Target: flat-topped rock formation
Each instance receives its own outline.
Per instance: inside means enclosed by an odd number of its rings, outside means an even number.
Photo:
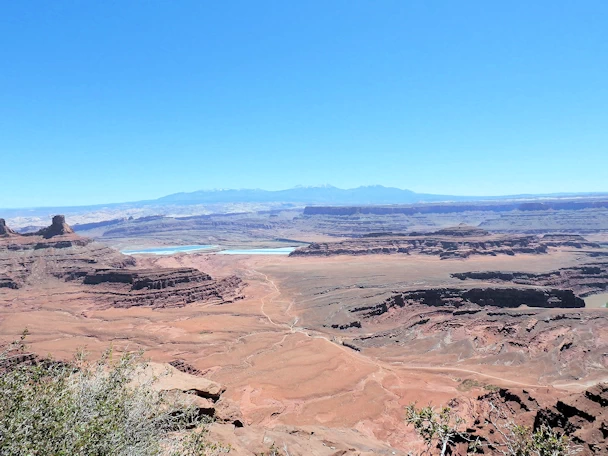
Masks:
[[[86,273],[82,279],[84,284],[98,290],[100,299],[110,301],[113,307],[151,306],[156,308],[163,307],[177,307],[199,301],[225,303],[244,298],[240,291],[243,285],[241,279],[235,276],[231,276],[220,280],[215,280],[210,276],[194,268],[159,268],[157,269],[101,269]]]
[[[543,273],[499,271],[475,271],[451,274],[452,277],[462,280],[477,280],[498,283],[511,283],[521,285],[526,285],[556,287],[562,289],[570,289],[575,291],[581,296],[587,296],[591,294],[601,292],[608,289],[608,262],[593,262],[595,263],[584,264],[580,266],[569,267]]]
[[[588,241],[581,236],[554,235],[546,238],[533,235],[493,235],[486,231],[475,227],[464,225],[460,225],[429,233],[414,232],[408,235],[389,233],[373,233],[359,238],[336,242],[312,243],[308,246],[299,248],[292,252],[289,256],[321,256],[346,255],[391,254],[399,253],[406,254],[421,254],[438,256],[443,259],[456,258],[466,258],[472,255],[491,255],[542,254],[547,253],[549,247],[600,248],[599,244]]]
[[[321,256],[344,255],[393,254],[399,253],[406,254],[418,254],[438,256],[443,259],[454,258],[466,258],[472,255],[486,255],[495,256],[499,254],[512,255],[527,253],[528,254],[542,254],[547,252],[547,246],[540,242],[533,236],[522,236],[496,237],[484,240],[472,239],[443,239],[436,237],[417,237],[360,239],[326,243],[313,243],[306,247],[299,248],[292,252],[289,256]]]
[[[376,205],[354,206],[306,206],[303,214],[308,216],[321,215],[348,216],[356,214],[370,214],[377,215],[400,214],[412,215],[417,214],[456,213],[475,211],[492,212],[509,212],[514,211],[531,212],[555,210],[575,210],[608,208],[608,199],[596,199],[587,201],[570,200],[534,201],[479,202],[475,203],[466,202],[444,203],[431,203],[400,205]]]
[[[129,285],[133,291],[146,289],[151,290],[158,289],[158,290],[186,284],[205,282],[213,279],[208,275],[192,268],[186,268],[162,269],[138,269],[134,270],[120,269],[99,269],[92,272],[88,272],[84,277],[84,284],[92,285],[117,283]]]
[[[365,317],[369,317],[381,315],[396,307],[403,308],[407,306],[418,305],[434,307],[460,308],[473,309],[480,307],[517,308],[523,305],[542,308],[584,308],[586,303],[580,298],[576,297],[571,290],[519,288],[479,288],[467,289],[445,288],[406,291],[393,295],[384,302],[374,306],[354,308],[350,311]]]
[[[547,246],[541,242],[536,236],[498,236],[468,237],[464,235],[449,235],[432,233],[425,235],[403,236],[369,237],[336,242],[313,243],[306,247],[296,249],[290,256],[321,256],[346,255],[393,254],[397,253],[408,254],[420,254],[438,256],[443,259],[454,258],[466,258],[472,255],[488,255],[495,256],[499,254],[512,255],[525,253],[532,254],[542,254],[547,252]]]
[[[25,286],[35,287],[50,279],[81,282],[84,288],[102,306],[128,307],[135,306],[168,307],[181,306],[198,301],[223,303],[242,298],[242,282],[236,275],[217,280],[194,268],[172,268],[136,269],[136,260],[104,245],[78,235],[67,225],[63,216],[55,216],[51,225],[34,233],[18,234],[1,224],[7,234],[0,238],[0,288],[16,290]]]
[[[578,248],[601,248],[599,243],[589,241],[584,237],[580,235],[568,234],[546,234],[542,236],[542,242],[548,246],[559,247],[566,246]]]
[[[387,206],[346,206],[307,207],[297,221],[297,225],[303,227],[312,227],[319,232],[340,237],[362,235],[372,232],[387,231],[399,232],[408,231],[427,231],[464,222],[494,232],[505,232],[522,234],[555,233],[571,233],[575,234],[603,232],[608,228],[608,206],[605,201],[593,198],[586,201],[550,201],[526,202],[516,201],[506,204],[493,204],[488,202],[423,204],[406,206],[401,205]]]

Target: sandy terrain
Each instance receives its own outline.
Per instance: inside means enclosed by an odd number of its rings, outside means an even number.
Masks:
[[[410,285],[422,286],[454,283],[449,272],[483,269],[542,271],[558,260],[561,265],[576,263],[576,255],[560,251],[553,256],[527,256],[471,259],[466,261],[442,261],[436,258],[399,255],[385,257],[312,259],[275,256],[234,256],[195,254],[166,257],[146,257],[143,263],[167,267],[193,266],[219,277],[237,272],[248,284],[244,300],[222,305],[194,304],[179,308],[153,310],[149,308],[99,309],[80,287],[51,279],[34,287],[0,291],[0,332],[3,340],[15,337],[24,327],[30,329],[30,345],[38,353],[50,353],[60,358],[69,356],[80,346],[95,354],[112,344],[120,350],[143,348],[154,361],[183,359],[204,372],[205,376],[227,386],[227,395],[240,403],[247,424],[271,428],[278,425],[319,426],[356,429],[369,436],[388,442],[396,448],[405,449],[414,436],[403,423],[403,407],[411,401],[444,403],[456,396],[479,395],[481,387],[465,392],[461,386],[464,379],[473,379],[482,384],[532,387],[547,390],[552,388],[538,380],[538,373],[509,367],[468,364],[464,367],[444,366],[431,358],[426,365],[408,365],[394,349],[378,348],[357,352],[341,344],[339,331],[323,327],[323,323],[351,301],[376,299],[397,286]]]
[[[557,261],[562,266],[576,264],[578,254],[562,251],[547,255],[527,255],[443,261],[432,257],[407,255],[325,258],[293,258],[278,256],[236,256],[196,254],[139,259],[144,266],[193,266],[219,278],[235,273],[247,283],[245,300],[221,305],[192,304],[182,308],[154,309],[140,307],[100,309],[78,285],[52,279],[18,290],[0,290],[0,335],[3,340],[14,339],[26,326],[30,332],[29,342],[37,353],[48,353],[60,358],[68,357],[80,346],[95,354],[112,344],[120,350],[143,348],[152,360],[164,362],[180,358],[204,372],[205,376],[226,385],[228,397],[239,402],[247,424],[271,428],[282,425],[319,426],[334,429],[355,429],[371,438],[386,442],[397,449],[406,450],[414,439],[411,430],[403,424],[403,407],[413,401],[442,404],[455,397],[474,397],[483,392],[482,385],[523,386],[554,395],[561,394],[539,378],[539,372],[503,365],[487,365],[470,361],[463,365],[445,364],[439,358],[411,363],[403,349],[376,347],[358,352],[341,344],[344,334],[324,324],[339,317],[346,307],[356,302],[379,301],[393,289],[405,286],[419,287],[458,284],[448,275],[452,272],[489,269],[535,271],[551,269]],[[562,381],[562,387],[583,389],[583,381]],[[480,386],[468,389],[462,387],[464,379],[476,380]]]

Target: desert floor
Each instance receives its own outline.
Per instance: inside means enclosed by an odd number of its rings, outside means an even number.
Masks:
[[[442,404],[457,396],[480,395],[480,390],[463,388],[464,379],[476,380],[478,385],[525,386],[541,393],[555,393],[555,386],[541,382],[539,372],[508,366],[476,364],[470,361],[461,365],[418,356],[413,360],[411,354],[379,349],[357,352],[341,344],[341,332],[322,326],[328,312],[334,312],[341,301],[370,300],[397,286],[453,285],[458,282],[448,276],[450,272],[492,269],[538,271],[550,269],[556,261],[562,266],[577,263],[576,255],[564,252],[548,256],[532,256],[476,258],[465,261],[442,261],[437,258],[407,255],[321,258],[292,258],[284,256],[238,256],[199,254],[139,258],[142,264],[165,266],[194,266],[217,277],[237,273],[248,283],[243,300],[221,305],[194,304],[179,308],[155,309],[137,307],[126,309],[99,309],[80,286],[51,279],[35,288],[0,292],[0,337],[4,340],[16,337],[26,327],[30,333],[29,344],[36,353],[48,353],[58,358],[70,357],[79,348],[84,348],[94,356],[112,345],[118,350],[141,349],[154,361],[168,361],[179,358],[205,372],[205,376],[226,385],[228,396],[239,402],[247,423],[270,427],[281,424],[351,428],[400,448],[406,448],[412,432],[403,424],[404,406],[412,402]],[[584,389],[585,383],[560,386],[570,389]]]

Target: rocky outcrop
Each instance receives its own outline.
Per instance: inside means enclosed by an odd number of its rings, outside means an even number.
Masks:
[[[15,289],[19,288],[18,284],[10,277],[8,275],[0,273],[0,288],[6,288]]]
[[[408,235],[376,232],[367,234],[362,237],[338,242],[313,243],[305,247],[299,248],[292,252],[289,256],[321,256],[344,255],[389,254],[399,253],[433,255],[438,256],[442,259],[455,258],[466,258],[473,255],[484,255],[495,256],[501,254],[509,255],[524,254],[542,254],[547,253],[549,247],[591,248],[601,248],[599,244],[587,241],[583,236],[553,235],[541,237],[534,235],[492,235],[483,229],[462,224],[457,226],[445,228],[431,233],[412,232]]]
[[[79,274],[84,276],[88,272],[100,267],[113,268],[123,268],[135,266],[135,260],[101,244],[74,234],[70,227],[66,225],[63,216],[54,216],[52,225],[38,232],[23,235],[16,233],[0,238],[0,268],[17,286],[21,286],[28,282],[38,283],[48,277],[67,279]]]
[[[583,308],[585,304],[583,300],[575,296],[571,290],[518,288],[475,288],[467,290],[452,288],[438,288],[432,289],[406,291],[394,295],[382,303],[374,306],[353,308],[350,312],[359,313],[364,317],[378,316],[388,312],[391,308],[418,305],[436,307],[446,307],[455,309],[466,308],[472,311],[479,307],[517,308],[523,305],[530,307],[549,308]]]
[[[605,311],[580,308],[585,304],[571,292],[566,290],[522,288],[482,288],[476,289],[436,288],[430,289],[394,292],[383,301],[376,304],[349,308],[348,314],[334,317],[343,333],[339,338],[355,350],[377,349],[382,348],[415,364],[428,365],[430,359],[446,364],[471,362],[492,365],[516,366],[525,365],[532,371],[542,373],[542,384],[553,380],[595,378],[599,369],[608,369],[608,340],[603,336],[608,330],[608,319]],[[349,321],[361,323],[357,325],[349,325]],[[518,307],[523,304],[536,307]]]
[[[16,232],[9,228],[6,224],[6,223],[5,219],[0,218],[0,237],[6,237],[11,236],[16,234]]]
[[[581,296],[586,296],[595,293],[601,292],[608,289],[608,262],[598,262],[586,264],[579,266],[569,267],[543,273],[517,272],[503,271],[475,271],[451,274],[452,277],[462,280],[476,280],[488,282],[501,283],[507,282],[522,285],[546,286],[573,290]]]
[[[49,239],[56,236],[61,236],[70,234],[74,234],[74,230],[65,222],[65,216],[61,215],[57,215],[52,218],[52,224],[48,227],[41,230],[35,233],[26,235],[41,236],[46,239]]]
[[[227,389],[218,383],[202,377],[183,372],[170,365],[150,363],[146,370],[148,375],[159,379],[151,386],[155,389],[179,396],[185,403],[190,403],[198,409],[199,414],[209,416],[219,423],[229,423],[237,427],[243,427],[244,422],[239,405],[222,396]]]
[[[589,241],[584,237],[580,235],[570,234],[546,234],[542,236],[542,240],[546,245],[554,247],[561,247],[565,246],[577,248],[601,248],[601,245],[598,243]]]
[[[482,239],[461,237],[453,238],[448,236],[428,235],[429,236],[385,237],[363,238],[337,242],[313,243],[306,247],[299,248],[292,252],[289,256],[321,256],[344,255],[393,254],[399,253],[406,254],[418,254],[438,256],[443,259],[454,258],[466,258],[472,255],[484,255],[495,256],[500,254],[511,255],[527,253],[532,254],[542,254],[547,252],[547,246],[540,242],[536,236],[495,236]]]
[[[475,405],[477,410],[477,419],[469,431],[475,436],[480,436],[491,451],[496,449],[503,442],[491,422],[500,425],[508,421],[527,426],[535,431],[546,425],[558,434],[567,436],[575,453],[584,456],[608,454],[608,384],[600,383],[582,392],[568,395],[556,401],[549,395],[538,395],[526,389],[508,388],[501,388],[496,391],[479,396]],[[489,406],[490,402],[494,406],[493,412]],[[502,416],[497,415],[499,409]]]
[[[145,306],[157,308],[176,307],[199,301],[222,303],[231,302],[243,298],[241,291],[243,284],[240,278],[232,276],[218,280],[214,280],[208,275],[192,268],[162,268],[157,269],[101,269],[89,272],[81,278],[77,273],[74,279],[82,278],[83,284],[91,286],[97,290],[97,299],[114,307],[122,307]]]
[[[580,454],[598,455],[608,454],[608,384],[602,383],[590,388],[580,394],[572,395],[557,402],[553,407],[539,410],[535,420],[535,427],[544,424],[561,431],[570,437],[573,443],[580,445],[584,451]]]
[[[167,288],[188,284],[192,284],[210,281],[213,279],[208,275],[192,268],[172,268],[170,269],[101,269],[86,273],[83,283],[88,285],[109,284],[127,284],[132,291],[143,290],[161,290]]]
[[[0,238],[0,271],[7,271],[0,275],[0,288],[15,289],[25,285],[35,286],[51,278],[74,282],[81,282],[94,301],[100,306],[129,307],[133,306],[166,307],[176,307],[199,301],[214,303],[223,303],[241,299],[243,283],[237,276],[230,276],[217,280],[194,268],[170,268],[136,269],[136,260],[115,250],[78,235],[66,224],[63,216],[54,216],[52,225],[35,233],[24,235],[16,234]]]

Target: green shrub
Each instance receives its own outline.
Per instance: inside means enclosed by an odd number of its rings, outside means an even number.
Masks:
[[[406,422],[414,427],[418,434],[422,437],[426,444],[429,452],[433,446],[436,446],[442,456],[446,455],[452,446],[459,440],[471,441],[470,437],[467,433],[460,430],[463,427],[465,420],[459,416],[453,413],[452,409],[448,407],[443,407],[438,411],[432,406],[417,408],[415,404],[411,404],[406,407]]]
[[[425,442],[429,453],[434,447],[441,456],[449,454],[454,445],[458,442],[468,443],[470,455],[476,453],[486,447],[503,456],[566,456],[578,453],[578,448],[573,448],[568,438],[557,433],[549,427],[542,425],[536,430],[517,424],[499,407],[490,402],[491,410],[486,420],[498,436],[498,441],[482,443],[481,439],[471,433],[463,431],[465,420],[448,407],[443,407],[438,411],[431,406],[417,408],[415,404],[411,404],[406,407],[406,422],[411,425]]]
[[[144,374],[145,364],[140,353],[127,353],[116,357],[110,349],[96,362],[90,362],[80,353],[72,363],[61,363],[48,359],[23,362],[25,333],[22,340],[0,351],[0,454],[4,456],[21,455],[35,456],[110,455],[146,456],[153,455],[212,455],[227,452],[225,448],[207,442],[205,424],[194,407],[172,395],[157,391],[152,386],[157,379]]]

